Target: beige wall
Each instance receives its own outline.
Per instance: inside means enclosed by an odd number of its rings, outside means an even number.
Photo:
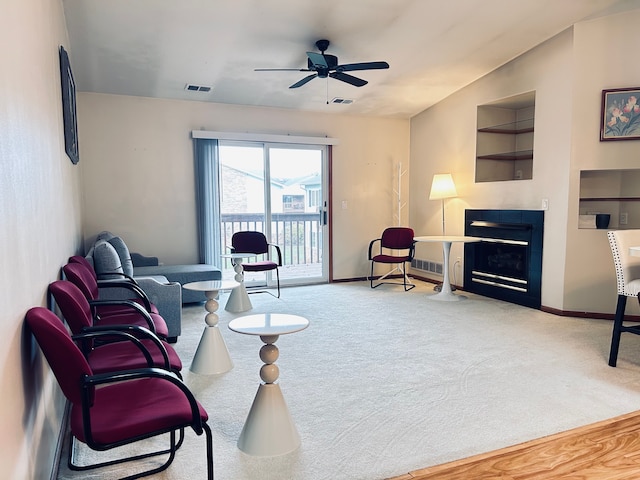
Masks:
[[[132,250],[160,257],[167,264],[197,261],[197,249],[192,139],[189,134],[193,129],[335,137],[340,143],[333,147],[333,191],[334,279],[364,277],[369,269],[366,250],[370,240],[379,236],[384,227],[393,223],[397,205],[393,192],[394,165],[401,161],[408,170],[409,148],[409,120],[367,117],[340,116],[264,108],[83,93],[79,95],[80,149],[83,164],[84,218],[85,239],[89,240],[102,230],[107,229],[123,236]],[[403,210],[403,222],[408,222],[408,207]],[[403,191],[407,192],[409,175],[405,175]],[[343,199],[347,201],[347,209],[341,209]]]
[[[60,44],[68,45],[66,29],[60,0],[22,0],[3,2],[0,17],[1,70],[0,79],[0,263],[2,270],[0,285],[0,303],[2,310],[0,317],[0,375],[2,443],[0,450],[1,477],[9,479],[40,479],[49,478],[60,427],[63,402],[56,383],[30,334],[23,327],[24,314],[31,306],[46,305],[46,290],[49,283],[57,278],[60,268],[69,256],[77,251],[81,245],[79,172],[81,166],[73,166],[64,153],[58,50]]]
[[[601,89],[639,86],[640,64],[634,60],[640,36],[634,27],[640,20],[640,9],[622,14],[580,23],[458,92],[411,120],[411,152],[412,180],[410,185],[411,225],[425,235],[440,232],[440,203],[427,201],[431,178],[434,173],[452,172],[460,197],[446,202],[448,234],[463,234],[464,208],[497,208],[540,209],[543,197],[549,199],[549,209],[545,214],[542,302],[544,306],[566,311],[614,313],[616,297],[615,274],[605,230],[578,229],[579,172],[583,169],[639,168],[640,141],[599,142]],[[528,91],[536,91],[533,180],[474,184],[476,106]],[[442,256],[437,246],[419,245],[418,257],[438,261]],[[453,245],[452,259],[462,255],[462,245]],[[638,313],[637,302],[629,302],[628,313]],[[461,282],[462,266],[455,266],[455,273]]]
[[[567,241],[568,245],[565,302],[565,308],[569,310],[602,311],[614,312],[615,308],[616,285],[611,256],[605,231],[577,229],[580,170],[617,169],[640,169],[640,141],[599,141],[601,98],[602,89],[640,87],[640,63],[635,61],[640,37],[637,26],[640,21],[640,10],[579,24],[575,28],[574,110],[572,128],[573,144],[568,211]],[[639,314],[638,302],[629,301],[626,313]]]
[[[411,225],[423,235],[441,234],[441,201],[428,201],[432,176],[436,173],[452,173],[459,197],[445,201],[447,234],[460,235],[464,234],[464,209],[469,208],[508,209],[540,209],[543,198],[549,199],[550,208],[545,214],[542,298],[542,305],[557,308],[562,308],[567,216],[566,204],[571,147],[571,116],[559,113],[571,111],[572,43],[572,31],[566,31],[506,65],[477,81],[412,119],[411,126],[411,155],[412,175],[410,187]],[[475,183],[475,162],[477,106],[530,91],[536,91],[533,180]],[[441,246],[437,245],[418,244],[417,257],[442,262]],[[463,260],[462,244],[453,244],[451,253],[452,263],[459,257]],[[463,264],[452,266],[451,275],[455,273],[457,282],[462,283]]]

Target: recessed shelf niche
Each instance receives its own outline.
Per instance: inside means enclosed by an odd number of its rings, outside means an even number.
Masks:
[[[610,214],[609,229],[633,229],[640,228],[640,169],[613,169],[609,170],[584,170],[580,172],[580,186],[579,215],[590,216],[600,213]],[[579,228],[593,228],[592,224],[583,227],[579,221]]]
[[[477,106],[476,182],[486,182],[533,179],[533,141],[535,117],[535,91]]]

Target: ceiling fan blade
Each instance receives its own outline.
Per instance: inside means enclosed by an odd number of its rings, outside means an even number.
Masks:
[[[298,88],[304,85],[313,79],[318,75],[314,73],[305,77],[299,81],[293,84],[289,87],[290,89],[294,88]]]
[[[253,70],[256,71],[304,71],[312,71],[308,69],[290,68],[257,68]]]
[[[367,84],[368,82],[364,80],[348,74],[340,72],[336,72],[334,73],[330,73],[329,76],[335,79],[348,83],[357,87],[361,87]]]
[[[319,53],[313,52],[306,52],[308,57],[312,64],[315,68],[327,68],[328,66],[327,60],[325,59],[324,55]]]
[[[350,71],[364,70],[381,69],[388,69],[390,65],[386,62],[382,61],[377,61],[375,62],[365,62],[349,64],[339,65],[335,68],[337,72]]]

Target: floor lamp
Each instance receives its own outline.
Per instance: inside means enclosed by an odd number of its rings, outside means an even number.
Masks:
[[[457,197],[455,185],[451,174],[435,174],[433,178],[429,199],[434,200],[441,199],[442,205],[442,235],[445,235],[445,224],[444,201],[447,198]]]
[[[445,221],[444,200],[447,198],[457,197],[457,194],[454,182],[451,174],[435,174],[433,178],[429,199],[434,200],[441,199],[442,205],[442,235],[445,236]],[[434,288],[435,291],[440,291],[442,286],[437,284]],[[442,268],[448,268],[446,260]],[[449,253],[445,252],[445,261]]]

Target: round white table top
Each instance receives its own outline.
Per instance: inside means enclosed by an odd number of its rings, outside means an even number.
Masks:
[[[187,283],[183,285],[183,288],[190,290],[201,291],[205,291],[228,290],[233,289],[241,285],[240,283],[234,280],[208,280],[206,281],[200,281]]]
[[[420,236],[414,237],[414,241],[419,242],[474,242],[483,240],[481,237],[465,236],[446,235],[442,236]]]
[[[259,314],[240,317],[232,320],[228,325],[229,329],[238,333],[263,336],[280,335],[292,333],[308,328],[309,322],[306,318],[296,315],[272,313],[270,314]]]

